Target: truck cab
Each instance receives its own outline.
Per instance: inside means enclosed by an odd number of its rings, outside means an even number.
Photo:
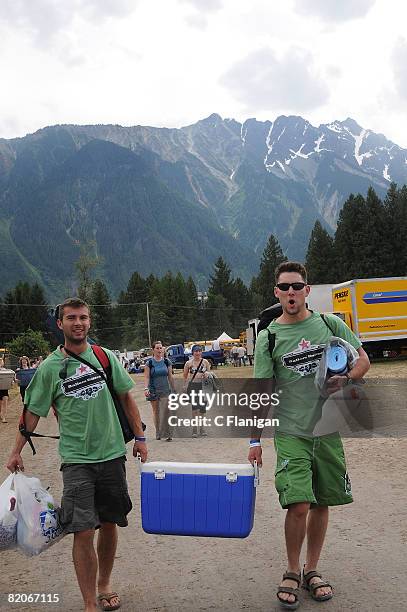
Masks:
[[[187,361],[191,358],[191,352],[186,350],[183,344],[169,345],[166,350],[167,356],[171,363],[174,369],[182,369]],[[202,356],[205,360],[206,358],[212,367],[225,363],[225,355],[223,349],[213,350],[203,351]]]

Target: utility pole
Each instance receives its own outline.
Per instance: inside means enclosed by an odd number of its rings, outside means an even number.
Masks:
[[[146,307],[147,323],[148,333],[149,347],[151,347],[151,338],[150,325],[149,308],[149,304],[150,303],[146,302]]]

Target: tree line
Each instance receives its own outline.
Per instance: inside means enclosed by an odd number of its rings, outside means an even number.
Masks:
[[[103,280],[96,278],[97,260],[83,251],[77,264],[78,282],[78,295],[91,304],[92,324],[91,336],[105,346],[112,348],[140,348],[148,345],[147,313],[149,318],[151,339],[159,339],[166,344],[197,340],[213,339],[224,331],[236,338],[247,325],[248,319],[256,317],[262,309],[274,303],[274,271],[277,265],[287,258],[275,236],[271,234],[262,255],[258,274],[248,286],[238,277],[234,278],[226,261],[220,256],[214,265],[206,296],[200,295],[192,278],[169,272],[161,278],[150,275],[144,279],[137,271],[131,275],[126,289],[121,291],[115,305]],[[405,276],[407,268],[407,242],[404,237],[407,226],[407,186],[398,189],[393,183],[384,200],[380,199],[371,187],[365,196],[351,194],[340,212],[336,231],[333,237],[317,220],[311,233],[305,260],[309,284],[338,283],[355,278]],[[49,311],[41,285],[20,282],[0,300],[0,347],[15,341],[28,329],[43,335],[52,347],[53,341],[44,326]]]

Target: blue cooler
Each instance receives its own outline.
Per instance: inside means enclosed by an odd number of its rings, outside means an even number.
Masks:
[[[31,381],[36,372],[36,368],[28,368],[26,369],[20,369],[16,371],[16,377],[18,381],[20,386],[25,387],[27,387]]]
[[[232,537],[243,538],[248,536],[253,526],[255,505],[256,489],[259,482],[257,464],[255,468],[250,464],[226,464],[163,462],[141,463],[141,511],[143,528],[147,533],[214,537]]]

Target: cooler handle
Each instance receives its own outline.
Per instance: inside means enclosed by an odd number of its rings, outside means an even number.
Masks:
[[[260,479],[259,468],[258,464],[256,460],[255,459],[253,464],[254,470],[254,487],[258,487],[260,484]]]
[[[141,477],[142,471],[142,464],[141,457],[140,453],[137,453],[136,457],[136,461],[139,471]]]

